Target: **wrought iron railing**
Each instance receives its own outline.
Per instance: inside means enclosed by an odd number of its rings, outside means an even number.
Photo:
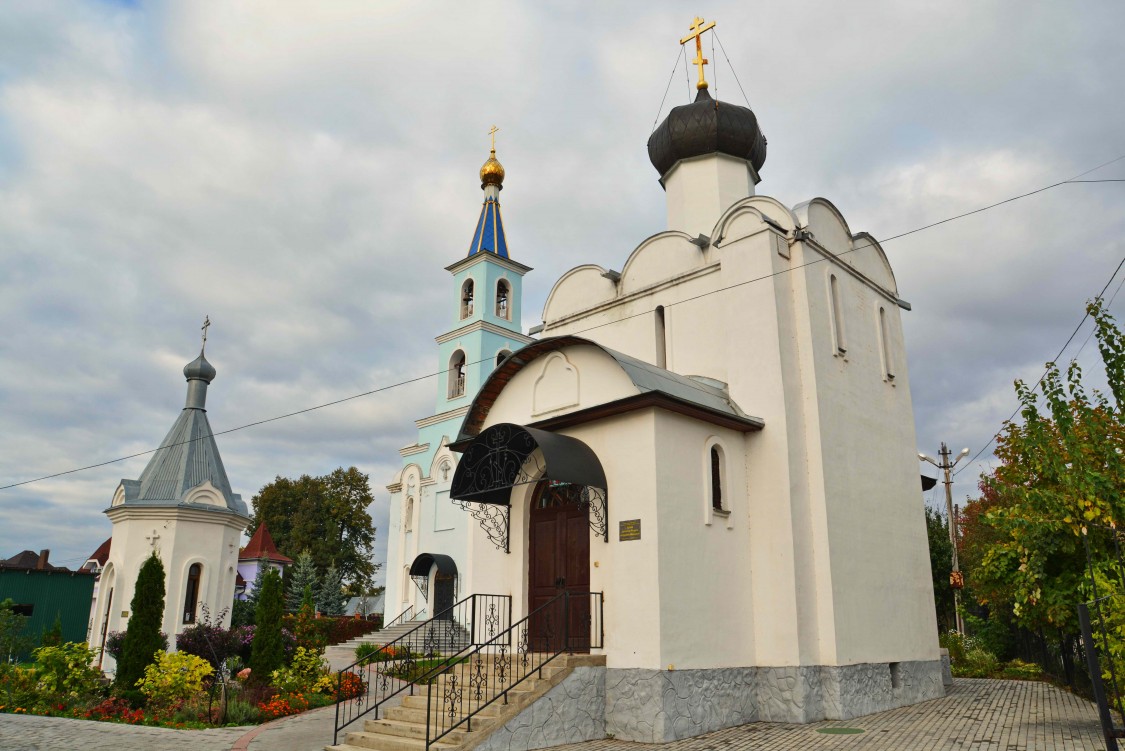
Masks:
[[[433,667],[423,679],[427,684],[427,720],[426,749],[462,725],[471,732],[474,718],[485,708],[499,701],[507,704],[510,691],[535,676],[542,678],[542,668],[563,653],[585,652],[604,646],[604,630],[602,618],[603,593],[572,593],[564,591],[534,610],[529,615],[466,654],[452,657]]]
[[[411,604],[397,616],[388,623],[383,624],[382,630],[386,630],[392,627],[404,623],[413,617],[414,609],[414,605]]]
[[[475,647],[489,642],[498,634],[507,632],[511,623],[511,597],[506,595],[485,595],[473,594],[441,611],[375,652],[338,671],[336,713],[333,744],[336,744],[340,730],[373,711],[377,720],[379,707],[389,699],[406,690],[413,695],[416,682],[433,672],[429,667],[435,663],[442,664]]]

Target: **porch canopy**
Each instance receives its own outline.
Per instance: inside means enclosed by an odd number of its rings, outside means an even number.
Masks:
[[[459,442],[452,447],[464,453],[453,476],[450,495],[453,500],[509,506],[511,487],[544,479],[605,490],[607,483],[603,469],[596,455],[590,447],[576,438],[509,423],[501,423],[487,428],[471,439]],[[529,473],[527,462],[537,448],[542,454],[542,464]]]
[[[430,553],[422,553],[416,557],[411,566],[409,571],[410,577],[421,576],[427,576],[435,563],[439,573],[454,576],[458,573],[456,564],[450,556],[442,554]]]

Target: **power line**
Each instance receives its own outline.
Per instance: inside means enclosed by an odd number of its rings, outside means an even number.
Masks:
[[[1067,346],[1072,342],[1089,316],[1088,310],[1079,322],[1057,354],[1050,362],[1057,362],[1061,357]],[[993,444],[1000,434],[999,430],[989,440],[962,468],[956,472],[954,476],[964,471]],[[1124,255],[1109,279],[1095,298],[1102,298],[1119,271],[1125,263]],[[1050,370],[1048,367],[1044,372],[1033,387],[1031,393],[1035,392],[1043,382]],[[1004,423],[1006,424],[1012,421],[1020,411],[1022,407],[1018,406]]]
[[[444,370],[418,376],[367,391],[295,411],[248,423],[185,441],[166,445],[101,462],[1,486],[0,491],[101,467],[152,454],[164,448],[169,448],[285,419],[404,386],[440,375]],[[885,238],[881,241],[871,242],[831,256],[835,258],[861,250],[890,242],[947,223],[976,214],[1073,182],[1078,182],[1078,178],[1121,160],[1125,159],[1124,154],[1118,157],[1083,172],[1068,180],[1061,181],[1053,184]],[[811,261],[676,301],[667,303],[665,307],[670,307],[761,281],[829,260],[827,256]],[[577,335],[649,313],[644,311],[576,331],[569,332],[569,335]],[[493,358],[485,358],[465,365],[480,364]],[[722,244],[740,241],[745,238],[737,238]],[[1067,345],[1077,333],[1077,328],[1068,340]],[[970,462],[978,458],[983,449]]]

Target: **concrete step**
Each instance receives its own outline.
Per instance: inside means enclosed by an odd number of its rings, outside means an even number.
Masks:
[[[426,751],[426,742],[424,737],[420,739],[362,731],[346,733],[343,748],[355,748],[376,749],[380,751]],[[430,749],[456,749],[458,744],[450,743],[445,743],[444,740],[430,745]]]
[[[381,733],[387,735],[420,739],[426,739],[426,726],[420,723],[404,722],[390,719],[366,720],[363,731],[374,734]],[[459,744],[467,734],[465,730],[453,730],[441,741],[452,744]]]
[[[421,708],[417,708],[404,706],[390,707],[383,711],[384,718],[407,723],[425,724],[426,718],[426,710],[424,704]],[[500,702],[496,702],[482,708],[477,716],[483,720],[493,719],[499,715],[504,705]],[[431,708],[431,716],[436,718],[441,717],[441,708],[438,706]]]

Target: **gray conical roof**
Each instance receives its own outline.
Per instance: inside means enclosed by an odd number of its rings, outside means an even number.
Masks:
[[[188,397],[187,404],[137,480],[122,480],[126,505],[187,505],[213,510],[224,510],[213,504],[187,504],[191,491],[208,482],[222,495],[226,509],[247,517],[247,508],[240,495],[233,493],[204,408],[206,385],[216,376],[216,370],[201,354],[183,369],[188,382]]]

